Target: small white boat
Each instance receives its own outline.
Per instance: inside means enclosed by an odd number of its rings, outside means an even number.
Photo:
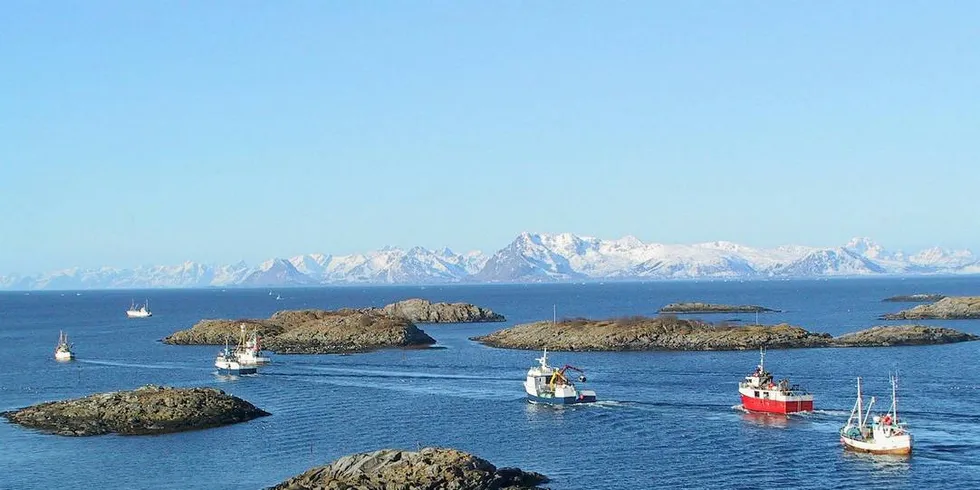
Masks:
[[[152,313],[148,309],[148,300],[142,305],[138,305],[133,302],[130,308],[126,311],[127,317],[132,318],[144,318],[151,317]]]
[[[271,363],[271,359],[262,353],[260,338],[257,331],[253,332],[251,336],[247,336],[245,324],[241,324],[241,339],[235,351],[237,357],[240,364],[247,366],[257,366]]]
[[[869,425],[868,421],[875,398],[871,398],[865,411],[863,404],[863,398],[861,388],[861,378],[857,378],[857,399],[855,405],[847,422],[840,430],[840,439],[845,449],[873,454],[906,455],[911,454],[912,446],[912,436],[907,427],[907,423],[900,420],[897,414],[896,378],[892,376],[892,403],[889,413],[874,416]]]
[[[229,349],[227,345],[225,349],[218,354],[214,364],[217,369],[219,374],[229,374],[233,375],[250,374],[254,374],[258,371],[255,366],[247,366],[242,364],[239,360],[237,354]]]
[[[70,361],[76,357],[72,351],[72,344],[69,343],[67,335],[62,330],[59,335],[59,341],[55,351],[54,356],[57,361]]]
[[[282,299],[281,295],[277,294],[275,299],[278,300],[282,300]]]
[[[572,370],[581,373],[578,381],[585,382],[584,372],[576,367],[566,365],[559,369],[547,365],[547,350],[545,349],[542,357],[536,359],[540,365],[529,369],[524,385],[528,402],[558,405],[563,405],[595,402],[597,398],[595,392],[591,390],[577,390],[576,386],[566,376],[566,370]]]

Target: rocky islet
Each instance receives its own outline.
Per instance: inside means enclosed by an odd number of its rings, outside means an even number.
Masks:
[[[125,435],[145,435],[178,432],[215,427],[247,421],[270,414],[241,399],[212,388],[178,388],[147,385],[134,390],[95,394],[75,399],[41,403],[17,410],[2,413],[3,417],[14,423],[54,434],[66,436],[90,436],[114,433]]]
[[[672,316],[634,317],[601,320],[575,319],[553,322],[545,321],[515,326],[471,339],[495,347],[534,350],[545,349],[560,351],[644,351],[663,350],[686,351],[743,350],[761,348],[871,347],[880,346],[936,344],[976,340],[980,337],[946,328],[913,325],[878,327],[836,337],[826,333],[812,332],[800,327],[786,324],[770,325],[729,325],[724,323],[714,324],[698,320],[679,319]]]
[[[931,319],[980,319],[980,296],[963,296],[955,297],[949,296],[933,303],[920,305],[895,313],[882,315],[879,319],[888,320],[908,320]]]
[[[547,482],[548,478],[538,473],[524,471],[518,468],[498,468],[488,461],[466,452],[448,448],[426,447],[416,451],[387,449],[344,456],[327,465],[314,468],[272,487],[271,490],[328,490],[451,489],[458,490],[539,489],[537,485]]]
[[[757,305],[736,305],[718,304],[698,302],[682,302],[668,304],[660,309],[661,313],[699,314],[710,313],[752,313],[775,312],[780,311]]]

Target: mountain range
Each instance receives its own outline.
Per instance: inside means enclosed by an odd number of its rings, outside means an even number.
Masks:
[[[243,262],[227,265],[208,265],[189,261],[177,266],[142,266],[131,269],[104,267],[96,269],[71,268],[32,276],[0,276],[0,289],[17,290],[63,289],[310,286],[328,284],[411,284],[696,279],[744,279],[838,277],[879,275],[980,274],[980,260],[968,250],[948,250],[934,246],[909,256],[900,251],[890,252],[869,238],[856,238],[841,247],[784,246],[773,248],[756,248],[724,241],[690,244],[645,243],[632,236],[608,240],[565,233],[549,234],[525,232],[491,256],[475,251],[459,254],[449,249],[433,250],[417,247],[406,250],[389,247],[367,253],[337,256],[317,253],[286,258],[274,258],[253,267]]]

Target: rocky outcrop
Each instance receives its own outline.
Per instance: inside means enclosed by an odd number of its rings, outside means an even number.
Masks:
[[[668,316],[654,318],[636,317],[605,320],[574,319],[557,322],[539,322],[517,326],[472,339],[494,347],[535,350],[547,349],[561,351],[627,351],[680,350],[691,351],[756,349],[760,347],[779,348],[842,347],[934,344],[973,340],[978,337],[948,329],[940,329],[917,326],[879,327],[834,338],[830,334],[811,332],[799,327],[783,324],[767,326],[761,325],[746,325],[712,324],[697,320],[686,320]]]
[[[962,297],[946,297],[932,304],[920,305],[913,308],[890,314],[882,315],[879,319],[892,320],[939,319],[980,319],[980,296],[966,296]]]
[[[257,330],[262,337],[265,348],[278,354],[314,354],[359,352],[388,347],[411,347],[434,344],[435,340],[407,319],[372,310],[368,311],[343,309],[334,311],[318,310],[291,310],[281,311],[264,320],[249,319],[243,320],[201,320],[190,329],[177,332],[163,339],[165,343],[178,345],[223,344],[230,338],[233,343],[240,333],[240,327],[243,323],[249,331]]]
[[[924,326],[920,325],[905,325],[901,326],[879,326],[857,332],[842,335],[834,339],[833,344],[840,347],[853,346],[892,346],[915,345],[931,345],[980,340],[980,337],[948,328]]]
[[[497,468],[489,462],[474,455],[453,449],[429,447],[416,452],[388,449],[342,457],[328,465],[314,468],[274,486],[272,490],[349,490],[436,489],[458,490],[537,489],[536,485],[549,480],[539,473],[525,472],[517,468]]]
[[[735,313],[778,312],[776,310],[756,305],[736,305],[716,304],[696,302],[681,302],[668,304],[660,309],[660,313]]]
[[[881,301],[886,302],[910,302],[914,303],[919,302],[927,302],[929,303],[939,301],[947,296],[940,294],[912,294],[910,295],[899,295],[886,298]]]
[[[551,350],[576,351],[713,350],[734,350],[753,349],[763,346],[779,348],[825,346],[831,335],[811,333],[802,328],[783,324],[771,326],[755,325],[733,326],[725,324],[714,325],[703,321],[680,319],[668,315],[653,318],[636,317],[602,320],[572,319],[555,323],[547,321],[515,326],[473,339],[491,346],[510,348],[539,350],[545,347]]]
[[[148,385],[135,390],[96,394],[81,398],[63,401],[48,402],[1,414],[11,422],[59,435],[70,436],[90,436],[111,433],[126,435],[141,435],[167,433],[201,429],[248,421],[269,414],[246,401],[212,388],[174,388]]]
[[[497,322],[506,321],[503,316],[488,309],[467,303],[433,303],[425,299],[413,298],[387,305],[380,310],[390,315],[403,317],[415,323],[461,323],[484,322]]]

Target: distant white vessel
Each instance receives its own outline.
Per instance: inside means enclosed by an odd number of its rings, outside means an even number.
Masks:
[[[73,345],[69,343],[67,335],[62,330],[59,335],[59,341],[57,347],[56,347],[54,356],[57,361],[69,361],[73,360],[75,356],[71,349]]]
[[[148,309],[148,300],[142,305],[138,305],[134,303],[136,302],[131,303],[131,307],[126,311],[127,317],[132,318],[144,318],[151,317],[152,313]]]
[[[912,446],[912,436],[905,422],[900,420],[897,413],[896,378],[892,376],[892,404],[889,412],[883,415],[873,417],[870,425],[867,421],[876,398],[872,397],[865,412],[863,405],[863,398],[861,390],[861,378],[857,378],[857,399],[851,415],[846,424],[840,431],[840,439],[845,449],[874,454],[907,455],[911,454]]]
[[[277,294],[275,299],[278,300],[282,300],[282,299],[281,295]]]
[[[270,358],[262,355],[260,339],[257,331],[253,332],[250,337],[247,334],[245,324],[241,324],[241,339],[235,351],[235,353],[240,364],[246,366],[255,366],[267,364],[271,362]]]

